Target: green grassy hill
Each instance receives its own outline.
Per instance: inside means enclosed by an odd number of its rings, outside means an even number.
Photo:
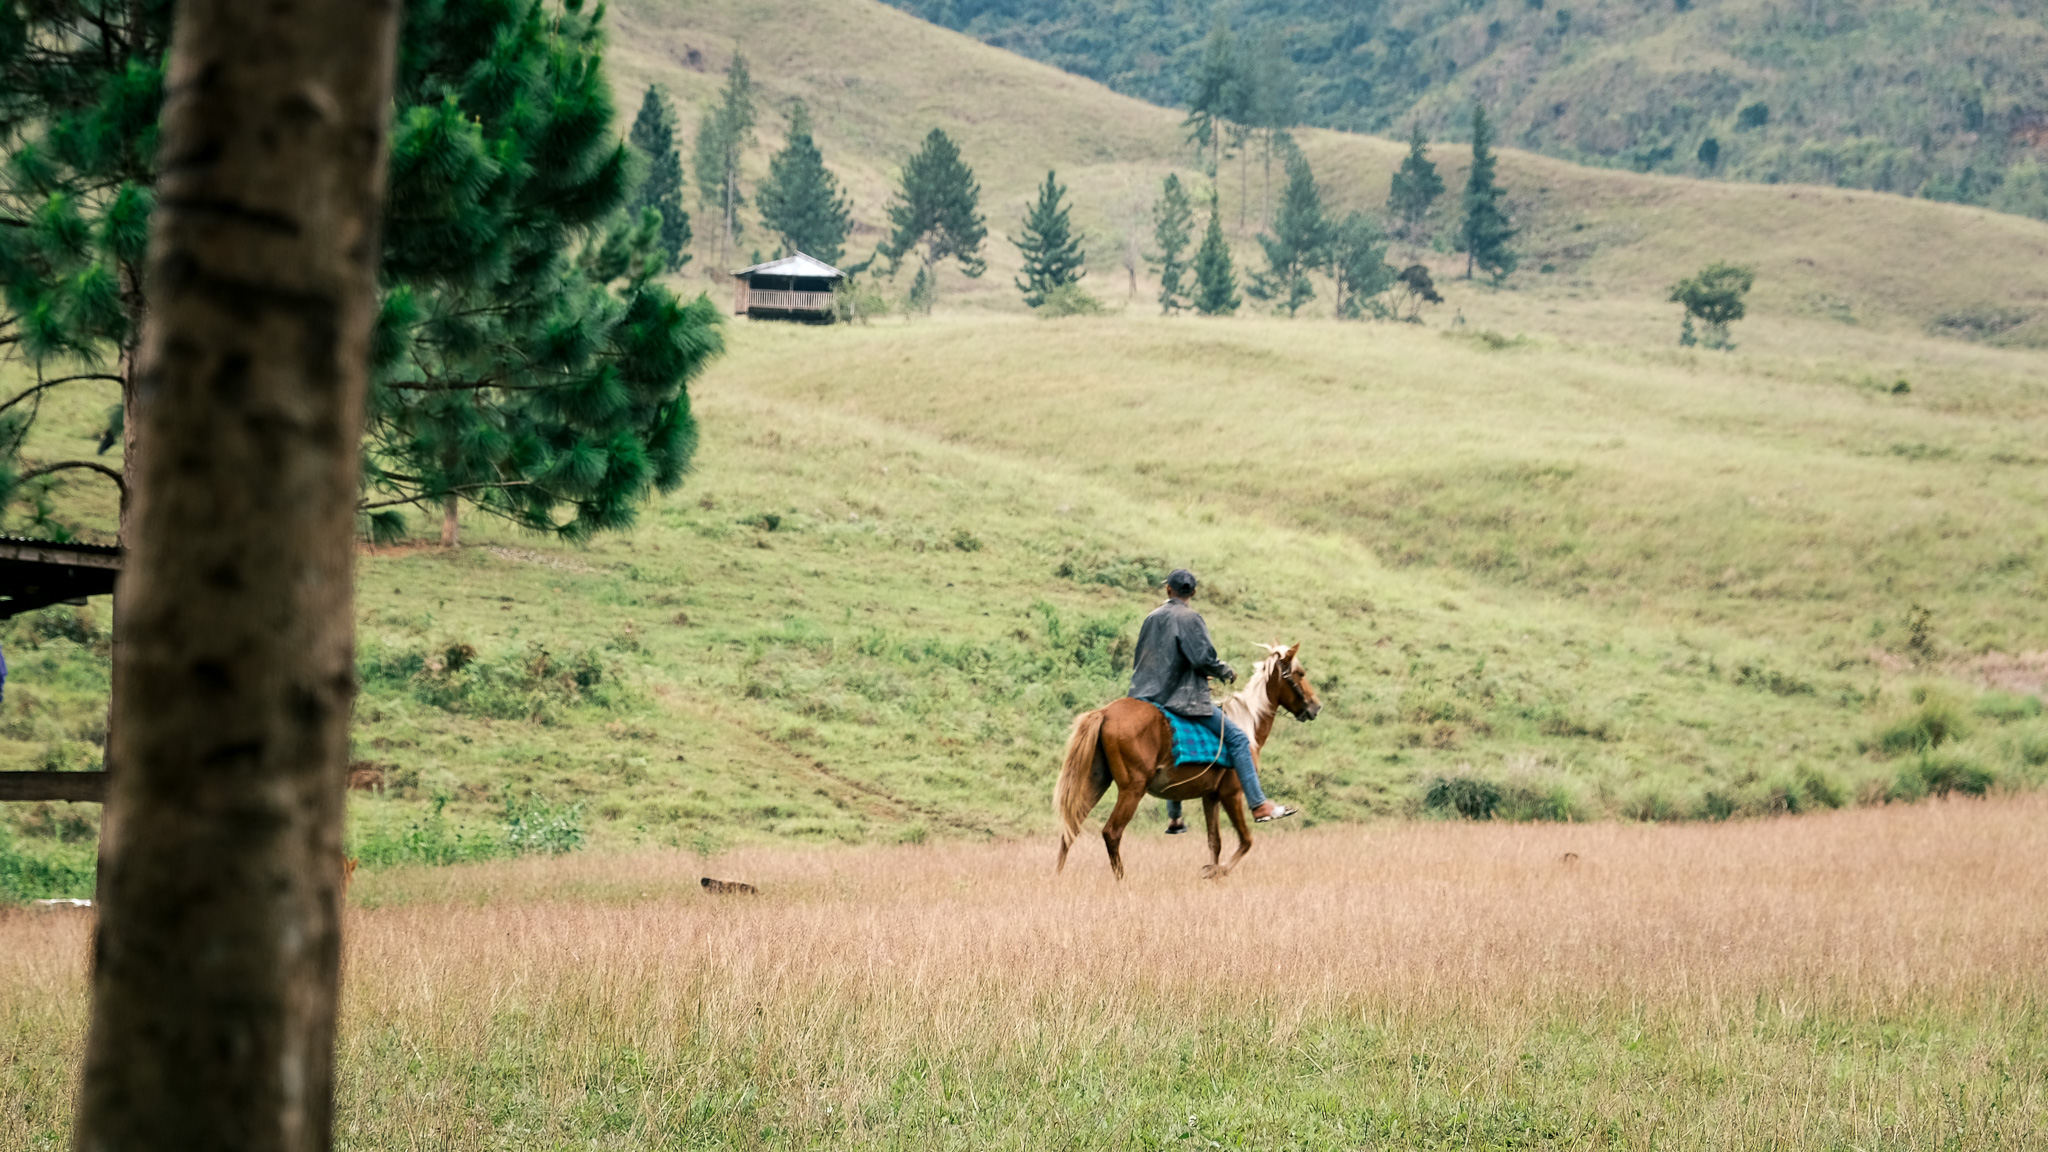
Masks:
[[[1610,166],[1753,181],[1835,184],[1986,204],[2048,220],[2048,9],[2031,1],[1958,5],[1918,0],[1801,0],[1685,0],[1655,4],[1526,0],[1476,0],[1458,5],[1407,0],[1361,5],[1318,0],[1257,0],[1239,4],[1105,5],[1063,0],[898,0],[905,10],[1169,107],[1181,105],[1185,82],[1215,21],[1225,20],[1244,37],[1278,36],[1301,74],[1301,110],[1308,123],[1398,136],[1418,122],[1437,137],[1460,138],[1475,100],[1500,116],[1507,138],[1545,154]]]
[[[811,106],[826,159],[850,187],[860,228],[849,248],[863,258],[878,240],[898,167],[933,125],[953,133],[983,184],[992,268],[978,283],[947,273],[944,290],[952,302],[1022,311],[1011,283],[1019,258],[1006,241],[1046,168],[1058,168],[1089,237],[1092,288],[1115,304],[1131,293],[1120,255],[1131,231],[1149,236],[1148,206],[1166,172],[1193,176],[1175,112],[1111,93],[1097,84],[989,47],[867,0],[798,4],[670,3],[636,0],[614,9],[613,68],[623,107],[634,107],[645,84],[658,81],[674,93],[689,131],[714,94],[735,45],[748,55],[768,106],[749,170],[764,175],[794,99]],[[1444,316],[1463,310],[1468,319],[1535,310],[1550,329],[1570,334],[1649,341],[1676,331],[1676,309],[1662,302],[1671,283],[1715,258],[1751,263],[1760,271],[1754,307],[1758,315],[1824,318],[1844,328],[1823,341],[1865,346],[1873,329],[1933,330],[2020,343],[2048,343],[2048,225],[1973,208],[1833,188],[1737,185],[1588,168],[1510,149],[1501,170],[1523,232],[1524,263],[1509,295],[1456,293]],[[1332,206],[1378,209],[1402,150],[1381,138],[1311,130],[1301,136]],[[1243,266],[1256,254],[1258,174],[1250,176],[1250,211],[1241,211],[1240,182],[1226,173],[1218,192]],[[1463,149],[1442,144],[1436,154],[1454,193],[1463,176]],[[1443,278],[1463,271],[1458,258],[1421,252]],[[695,273],[716,263],[701,219]],[[1144,312],[1155,290],[1141,268],[1133,308]],[[743,251],[774,248],[755,223],[741,242]]]
[[[1503,816],[1710,818],[2037,784],[2048,771],[2048,726],[2037,699],[2047,678],[2048,352],[2023,346],[2042,321],[2004,331],[2005,347],[1948,337],[1940,317],[1974,308],[2048,309],[2048,225],[1951,205],[1803,187],[1754,188],[1597,170],[1512,152],[1503,165],[1556,272],[1518,274],[1504,291],[1456,281],[1426,326],[1335,323],[1320,302],[1300,319],[1160,320],[1141,299],[1120,316],[1045,322],[1019,314],[1001,244],[983,282],[950,281],[938,316],[822,330],[734,321],[728,354],[694,390],[704,438],[696,475],[628,532],[573,549],[471,520],[463,547],[366,550],[358,571],[362,683],[354,754],[388,786],[353,806],[352,845],[372,863],[502,852],[509,818],[531,839],[714,847],[748,839],[838,841],[1046,833],[1050,775],[1073,713],[1119,693],[1130,639],[1171,565],[1205,574],[1204,608],[1229,659],[1245,667],[1261,642],[1298,641],[1328,707],[1315,724],[1281,726],[1267,761],[1273,790],[1325,821],[1419,812],[1432,780],[1463,777],[1492,788]],[[1089,228],[1178,163],[1174,115],[868,3],[813,6],[626,5],[615,28],[622,91],[655,78],[700,101],[736,40],[777,102],[804,97],[871,224],[897,159],[934,123],[959,135],[997,218],[1050,163],[1074,183]],[[91,764],[104,734],[106,608],[25,616],[0,634],[14,672],[0,718],[0,752],[18,763]],[[1715,256],[1756,261],[1761,280],[1733,354],[1680,349],[1662,286]],[[0,837],[47,864],[39,892],[82,883],[95,813],[63,805],[14,808]],[[1373,139],[1314,132],[1306,143],[1326,183],[1370,203],[1396,152]],[[107,398],[79,395],[45,409],[43,451],[89,455]],[[58,495],[85,526],[112,527],[108,494],[81,484]]]

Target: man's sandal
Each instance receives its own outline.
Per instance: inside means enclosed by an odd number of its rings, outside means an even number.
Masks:
[[[1269,822],[1279,820],[1296,814],[1301,810],[1277,803],[1275,809],[1271,814],[1255,817],[1255,822]]]

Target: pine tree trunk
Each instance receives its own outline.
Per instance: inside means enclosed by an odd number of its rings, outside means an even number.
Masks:
[[[453,549],[459,545],[458,497],[449,495],[444,498],[441,534],[441,546]]]
[[[340,841],[348,714],[353,693],[351,615],[353,523],[397,9],[389,0],[183,0],[170,53],[148,276],[149,307],[128,414],[131,495],[116,649],[113,808],[122,817],[119,841],[103,858],[90,1021],[75,1123],[76,1149],[318,1152],[331,1146],[333,1042],[339,962]]]
[[[1240,218],[1239,233],[1244,234],[1246,225],[1248,204],[1248,149],[1240,147]]]

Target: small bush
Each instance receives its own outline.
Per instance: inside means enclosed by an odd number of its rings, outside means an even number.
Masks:
[[[406,692],[422,702],[450,712],[504,719],[525,719],[545,724],[555,722],[563,708],[585,706],[616,709],[631,699],[615,663],[596,650],[578,647],[557,654],[536,643],[523,650],[485,658],[468,644],[452,643],[438,651],[390,647],[365,643],[357,665],[364,687]]]
[[[2029,767],[2039,767],[2048,764],[2048,731],[2035,731],[2021,733],[2015,742],[2014,750],[2020,760]]]
[[[91,898],[95,890],[97,850],[94,841],[44,841],[32,845],[20,843],[6,825],[0,823],[0,903],[23,903],[34,899]]]
[[[1926,752],[1900,773],[1890,798],[1902,800],[1914,800],[1929,796],[1947,796],[1953,793],[1982,796],[1997,782],[1995,774],[1971,757],[1952,753]]]
[[[1951,696],[1938,690],[1923,687],[1915,690],[1914,697],[1919,706],[1916,710],[1881,730],[1876,737],[1876,748],[1886,755],[1929,751],[1961,737],[1968,731],[1968,720],[1962,704]]]
[[[359,831],[352,825],[345,852],[366,867],[377,868],[411,864],[449,865],[497,858],[506,852],[503,837],[455,828],[444,812],[450,797],[444,793],[435,795],[428,811],[399,828],[381,822]]]
[[[2042,714],[2042,702],[2038,696],[2022,695],[2000,691],[1991,691],[1983,694],[1976,699],[1973,710],[1977,716],[2003,723],[2033,718]]]
[[[1437,777],[1428,784],[1423,797],[1424,808],[1429,812],[1444,813],[1453,811],[1465,819],[1484,820],[1493,818],[1503,799],[1500,785],[1481,777],[1462,774],[1448,777]]]
[[[505,847],[514,855],[542,854],[559,855],[581,848],[585,841],[583,803],[552,804],[529,795],[522,801],[506,798],[504,810]]]
[[[1102,315],[1106,310],[1101,301],[1073,281],[1060,285],[1047,292],[1037,314],[1042,318],[1056,318],[1086,315]]]
[[[1755,688],[1781,696],[1816,695],[1816,688],[1812,683],[1786,673],[1760,665],[1741,664],[1733,677],[1735,685]]]

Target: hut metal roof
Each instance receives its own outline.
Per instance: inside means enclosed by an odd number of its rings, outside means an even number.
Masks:
[[[790,256],[737,270],[732,273],[735,277],[746,277],[754,275],[836,279],[845,277],[846,273],[808,255],[798,252]]]

